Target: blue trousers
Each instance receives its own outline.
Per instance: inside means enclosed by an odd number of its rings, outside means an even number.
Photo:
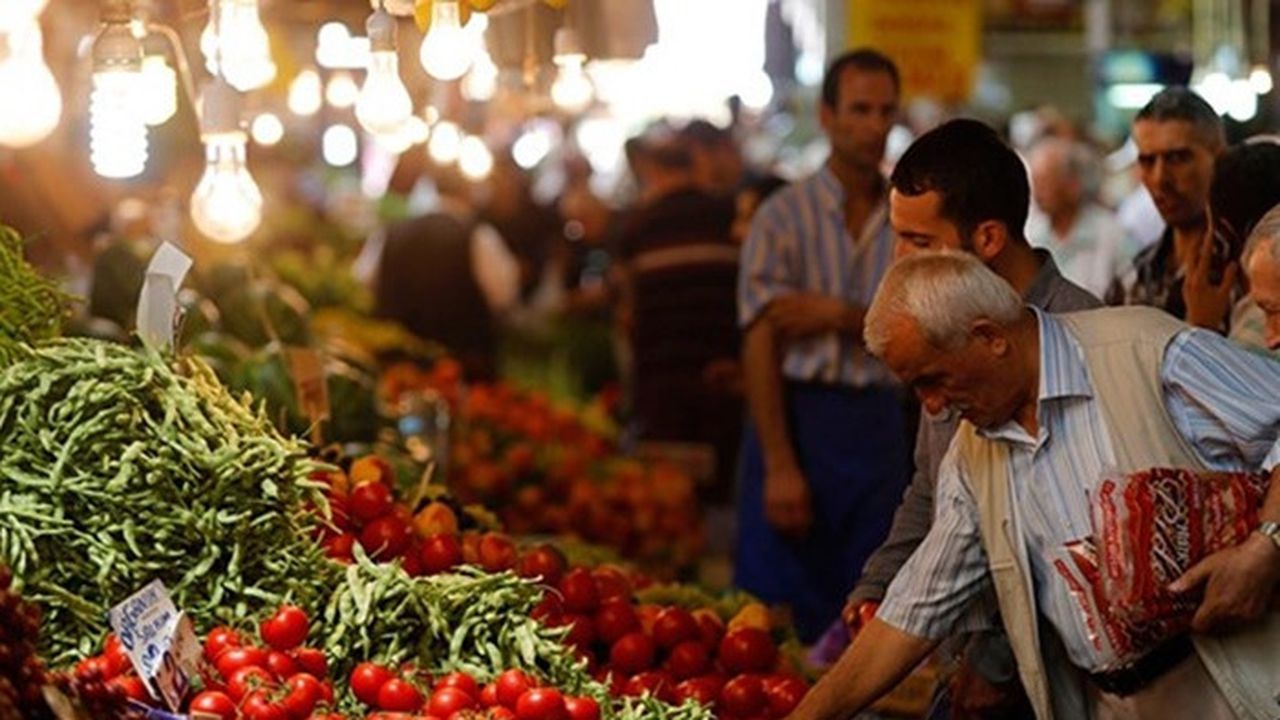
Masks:
[[[797,541],[780,536],[765,519],[763,494],[764,464],[762,450],[755,431],[748,420],[744,436],[738,504],[739,531],[735,556],[735,584],[771,603],[789,603],[801,641],[812,644],[839,614],[867,559],[886,537],[893,515],[910,478],[901,397],[895,390],[884,388],[855,388],[790,382],[785,387],[788,426],[801,469],[809,484],[813,507],[813,524],[807,536]]]

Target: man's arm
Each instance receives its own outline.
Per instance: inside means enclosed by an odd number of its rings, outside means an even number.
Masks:
[[[788,431],[782,383],[780,354],[775,334],[768,320],[762,316],[747,328],[743,343],[743,361],[747,405],[761,445],[765,464],[764,493],[766,519],[782,533],[803,534],[809,527],[812,512],[807,481],[800,470]]]
[[[890,690],[933,650],[938,641],[918,638],[875,618],[858,636],[837,662],[807,694],[787,720],[844,720],[863,710]]]
[[[837,297],[811,292],[799,292],[778,297],[770,303],[766,315],[778,334],[787,339],[801,338],[829,332],[835,332],[853,338],[858,342],[862,341],[863,323],[866,309],[846,302]]]

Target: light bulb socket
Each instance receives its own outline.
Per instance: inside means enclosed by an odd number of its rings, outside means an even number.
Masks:
[[[111,23],[105,24],[94,41],[92,51],[94,72],[114,70],[135,72],[140,70],[143,52],[142,45],[133,34],[128,24]]]
[[[220,77],[205,83],[202,98],[201,135],[205,136],[244,132],[240,127],[241,95],[224,79]]]
[[[561,63],[585,60],[586,56],[576,30],[571,27],[561,27],[556,32],[554,38],[554,62]]]
[[[394,17],[384,9],[380,7],[373,12],[366,21],[366,28],[370,43],[370,51],[394,51],[396,47],[397,26]]]

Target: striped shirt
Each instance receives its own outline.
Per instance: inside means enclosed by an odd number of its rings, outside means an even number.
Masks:
[[[835,176],[825,164],[817,174],[777,191],[759,210],[742,251],[738,289],[738,321],[744,329],[755,321],[773,299],[797,292],[813,292],[838,297],[847,303],[867,308],[892,259],[894,237],[888,222],[887,206],[881,202],[865,225],[860,237],[855,240],[847,230],[844,211],[845,191]],[[886,367],[866,352],[859,339],[842,333],[831,332],[790,342],[782,360],[782,376],[790,380],[839,383],[860,387],[895,383]]]
[[[1092,673],[1113,666],[1118,659],[1095,647],[1065,580],[1053,569],[1055,561],[1067,558],[1067,545],[1093,535],[1090,498],[1106,468],[1115,466],[1114,454],[1079,345],[1056,319],[1036,311],[1039,322],[1041,373],[1037,411],[1039,434],[1033,438],[1014,421],[980,434],[1008,445],[1014,502],[1023,512],[1021,527],[1035,585],[1039,611],[1056,627],[1074,664]],[[1208,468],[1223,471],[1269,469],[1280,462],[1280,364],[1237,347],[1217,334],[1192,328],[1177,335],[1166,350],[1161,374],[1167,408],[1174,425]],[[964,476],[964,463],[953,443],[940,469],[934,526],[891,585],[878,615],[882,620],[917,637],[944,638],[972,601],[990,597],[991,582],[979,530],[979,511]]]

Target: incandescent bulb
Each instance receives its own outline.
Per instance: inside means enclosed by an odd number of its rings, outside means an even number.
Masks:
[[[143,120],[147,125],[154,126],[163,124],[176,113],[177,101],[176,73],[168,64],[164,56],[148,54],[143,58],[141,72],[142,112]]]
[[[581,55],[556,61],[560,68],[551,89],[552,101],[563,110],[574,113],[583,111],[590,105],[594,95],[594,88],[584,69],[584,59]]]
[[[279,117],[273,113],[265,112],[255,117],[250,126],[250,134],[256,144],[267,147],[277,145],[283,138],[285,129]]]
[[[0,35],[0,83],[0,144],[12,147],[28,147],[48,137],[58,125],[62,109],[62,100],[58,86],[43,57],[41,32],[38,24],[33,19],[7,35]],[[7,42],[7,57],[4,46]]]
[[[470,70],[463,79],[460,90],[464,98],[473,102],[486,102],[492,99],[496,93],[499,76],[499,70],[486,50],[482,51],[476,57]]]
[[[459,156],[459,168],[464,176],[473,181],[483,180],[488,177],[494,167],[494,158],[485,143],[479,137],[469,136],[462,141]]]
[[[215,0],[210,21],[202,33],[199,46],[206,59],[206,68],[214,75],[220,74],[235,88],[243,92],[265,86],[275,78],[277,68],[271,56],[269,37],[260,19],[258,0]]]
[[[342,109],[351,107],[358,101],[360,94],[360,89],[351,74],[340,70],[332,75],[325,89],[325,99],[333,108]]]
[[[287,102],[290,111],[296,115],[305,117],[313,115],[319,111],[323,102],[323,90],[320,78],[317,72],[312,69],[301,70],[291,83],[289,88]]]
[[[432,160],[441,165],[450,165],[458,160],[462,143],[462,134],[460,128],[454,123],[447,121],[441,121],[431,129],[428,145],[428,153]]]
[[[9,33],[22,29],[37,18],[47,5],[48,0],[4,0],[0,5],[0,33]]]
[[[395,38],[395,21],[384,9],[378,9],[368,20],[367,25],[371,46],[371,51],[366,79],[355,107],[356,117],[365,130],[375,135],[393,135],[402,128],[413,113],[412,101],[399,75]]]
[[[198,230],[210,239],[223,243],[237,243],[247,238],[262,223],[262,197],[245,164],[245,136],[242,131],[204,135],[203,139],[206,150],[206,169],[191,198],[191,217]]]
[[[420,48],[420,60],[425,70],[434,78],[447,81],[460,78],[471,66],[476,44],[474,40],[461,26],[457,0],[435,0],[432,4],[432,22]]]

